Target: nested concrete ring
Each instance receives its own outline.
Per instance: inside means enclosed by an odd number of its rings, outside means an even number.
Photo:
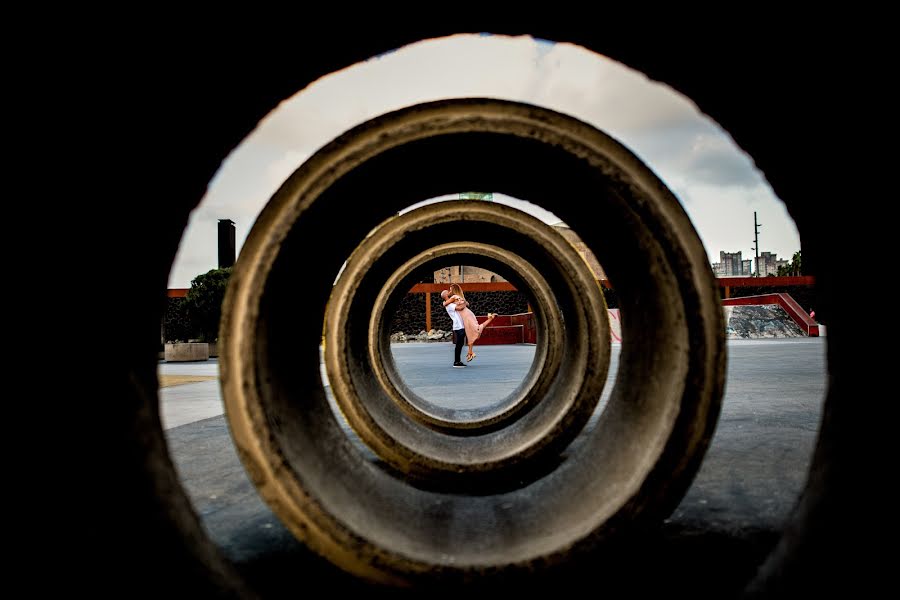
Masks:
[[[413,257],[405,263],[388,279],[377,297],[369,328],[368,348],[375,375],[384,388],[401,395],[394,398],[402,408],[410,410],[410,414],[438,430],[461,434],[469,434],[494,429],[517,416],[546,391],[545,385],[535,385],[543,371],[556,372],[560,367],[561,345],[547,343],[552,339],[561,339],[564,334],[562,315],[550,285],[538,269],[519,255],[494,245],[475,242],[451,242],[435,246]],[[451,263],[482,267],[502,275],[529,298],[529,303],[535,315],[536,335],[536,349],[532,366],[521,384],[507,397],[484,407],[461,409],[448,409],[418,396],[408,388],[398,373],[391,353],[379,351],[389,339],[388,318],[407,283],[401,279],[402,272],[414,274],[418,271],[433,271],[435,266]]]
[[[513,102],[470,98],[429,103],[386,114],[350,131],[320,150],[288,179],[257,219],[235,267],[223,307],[221,374],[226,411],[238,453],[264,499],[292,532],[309,547],[351,573],[379,582],[408,583],[419,578],[461,580],[494,574],[505,577],[551,567],[668,514],[677,505],[697,471],[717,422],[724,384],[725,343],[718,292],[703,246],[678,201],[648,168],[619,143],[589,125],[553,111]],[[319,371],[323,319],[336,277],[346,258],[381,223],[412,203],[463,189],[492,190],[536,202],[567,222],[599,259],[615,285],[622,310],[623,343],[615,386],[595,425],[567,447],[558,464],[518,486],[497,490],[437,489],[421,485],[365,459],[344,434],[328,402]],[[495,163],[496,152],[517,158]],[[595,366],[588,360],[583,376],[588,379]],[[331,233],[323,249],[322,232]]]
[[[535,462],[558,459],[559,452],[575,437],[593,413],[605,383],[609,360],[609,326],[602,291],[588,266],[572,245],[550,226],[527,214],[503,205],[482,202],[444,203],[430,205],[391,219],[372,232],[348,260],[329,300],[325,331],[325,361],[334,396],[351,426],[378,455],[403,473],[434,483],[442,475],[450,480],[439,483],[458,486],[465,475],[488,475],[480,480],[494,488],[514,479],[516,485],[542,471]],[[467,264],[480,264],[521,281],[519,288],[529,290],[540,324],[539,345],[530,374],[512,394],[498,404],[468,411],[464,414],[430,405],[410,392],[396,372],[389,348],[388,315],[421,273],[433,272],[440,262],[453,255]],[[460,216],[465,215],[466,241],[458,242]]]

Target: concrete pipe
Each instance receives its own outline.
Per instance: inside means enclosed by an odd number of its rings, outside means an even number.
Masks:
[[[428,103],[385,115],[348,132],[311,157],[280,189],[258,219],[237,262],[224,306],[220,360],[227,415],[238,451],[261,494],[293,533],[312,549],[349,572],[372,581],[402,584],[506,576],[549,568],[667,514],[676,506],[697,470],[716,423],[723,389],[725,356],[724,331],[717,290],[702,244],[675,196],[637,158],[610,137],[575,119],[542,108],[505,101],[470,99]],[[575,310],[576,328],[561,337],[561,364],[584,370],[574,382],[551,383],[531,404],[554,406],[547,413],[533,408],[473,436],[439,432],[405,416],[388,378],[375,376],[366,386],[366,403],[343,402],[353,421],[395,468],[389,470],[364,459],[344,436],[328,403],[319,373],[319,349],[326,312],[337,335],[327,347],[330,370],[350,375],[340,386],[362,385],[373,350],[384,337],[352,308],[353,284],[331,293],[340,267],[369,234],[411,203],[461,189],[491,189],[547,206],[574,229],[597,256],[618,288],[623,313],[621,366],[608,403],[593,429],[559,461],[539,475],[495,489],[421,485],[432,477],[452,482],[452,470],[505,472],[510,466],[559,454],[583,422],[584,409],[601,393],[594,375],[606,371],[608,338],[597,344],[599,328],[580,329],[603,305],[595,299],[575,298],[583,288],[575,275],[546,290],[534,283],[535,298],[551,292]],[[511,225],[519,241],[497,260],[555,263],[547,241]],[[362,294],[382,293],[378,278],[402,268],[400,250]],[[334,231],[329,252],[321,252],[316,231]],[[515,438],[493,450],[479,440]],[[406,261],[428,249],[411,241]],[[351,336],[341,343],[339,331],[348,326]],[[483,219],[490,226],[502,219],[497,215]],[[467,220],[448,213],[447,222]],[[497,154],[517,160],[491,161]],[[471,447],[471,457],[455,451]],[[442,232],[439,243],[453,243]]]
[[[551,227],[525,213],[496,203],[437,203],[391,219],[366,238],[347,263],[328,303],[325,363],[337,402],[355,430],[372,449],[404,474],[457,487],[467,475],[480,475],[481,485],[518,485],[539,471],[533,461],[558,458],[560,450],[571,441],[592,414],[604,386],[609,362],[609,327],[602,293],[587,264],[567,241]],[[431,406],[427,411],[415,408],[424,404],[405,388],[390,358],[388,322],[384,317],[408,290],[417,272],[432,271],[446,256],[456,256],[467,265],[488,259],[487,267],[505,269],[529,289],[542,328],[536,360],[526,381],[508,398],[496,405],[454,415]],[[452,241],[461,234],[461,226],[465,241]]]

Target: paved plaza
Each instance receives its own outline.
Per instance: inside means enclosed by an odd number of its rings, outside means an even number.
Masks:
[[[662,534],[676,541],[664,550],[673,554],[672,575],[686,579],[672,582],[673,590],[690,588],[691,569],[677,561],[709,561],[709,548],[716,548],[717,575],[725,585],[746,580],[752,573],[727,572],[729,560],[745,569],[748,560],[761,560],[771,549],[803,486],[816,440],[826,383],[825,338],[728,341],[728,374],[722,412],[713,440],[691,489],[665,523]],[[353,587],[337,570],[302,547],[276,518],[248,480],[234,450],[223,410],[215,358],[201,363],[160,363],[161,388],[161,416],[174,461],[185,488],[211,537],[247,577],[268,591],[290,589],[289,575],[301,567],[321,582]],[[477,357],[464,369],[451,369],[452,348],[449,343],[395,344],[390,348],[402,378],[417,395],[448,408],[463,408],[495,402],[510,393],[522,380],[534,360],[534,345],[484,346],[476,349]],[[615,378],[621,346],[614,343],[607,386],[598,408],[599,413]],[[702,553],[685,540],[706,540]]]

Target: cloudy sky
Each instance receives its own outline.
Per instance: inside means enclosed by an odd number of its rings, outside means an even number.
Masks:
[[[263,206],[284,180],[319,148],[347,130],[380,114],[422,102],[455,97],[480,96],[522,101],[572,115],[606,132],[633,151],[665,182],[682,203],[707,250],[711,262],[718,262],[719,251],[743,252],[743,259],[752,258],[754,210],[760,223],[760,251],[770,251],[787,260],[801,247],[795,224],[751,160],[717,124],[700,113],[690,100],[618,63],[571,44],[555,44],[524,37],[462,35],[412,44],[324,77],[280,104],[223,163],[199,206],[192,214],[169,278],[169,288],[187,288],[195,276],[217,267],[217,224],[220,217],[235,221],[238,252]],[[552,223],[559,219],[536,206],[496,194],[493,199],[514,205]]]

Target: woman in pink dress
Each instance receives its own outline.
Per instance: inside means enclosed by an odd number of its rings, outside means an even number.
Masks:
[[[476,317],[473,312],[469,309],[462,290],[459,284],[454,283],[450,285],[450,295],[444,302],[444,307],[451,303],[455,303],[457,311],[462,318],[466,333],[467,342],[469,347],[466,359],[468,362],[475,358],[474,345],[484,330],[496,316],[496,313],[488,313],[488,317],[486,321],[479,324]]]

